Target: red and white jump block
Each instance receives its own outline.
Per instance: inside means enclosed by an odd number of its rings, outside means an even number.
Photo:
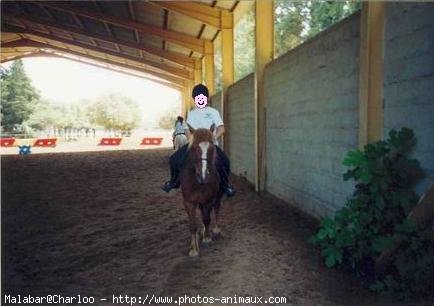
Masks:
[[[0,138],[0,146],[3,147],[11,147],[13,146],[15,142],[15,138]]]
[[[146,137],[142,139],[141,145],[161,145],[163,138],[155,137]]]
[[[55,147],[57,142],[57,138],[48,138],[44,139],[38,139],[34,142],[33,146],[36,147]]]
[[[119,146],[121,144],[122,138],[102,138],[100,141],[99,145],[106,146]]]

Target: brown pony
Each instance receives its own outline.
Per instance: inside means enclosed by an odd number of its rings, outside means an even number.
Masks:
[[[206,129],[193,129],[189,126],[192,137],[190,141],[188,155],[180,174],[181,189],[183,197],[183,203],[189,217],[191,240],[189,256],[195,256],[199,255],[199,237],[198,228],[196,222],[196,208],[199,207],[201,211],[204,226],[203,235],[203,243],[209,243],[212,239],[210,230],[211,216],[213,214],[214,224],[212,232],[216,236],[220,235],[220,230],[218,227],[218,214],[222,196],[220,188],[220,181],[218,172],[216,168],[216,149],[213,143],[213,138],[214,124],[210,130]]]

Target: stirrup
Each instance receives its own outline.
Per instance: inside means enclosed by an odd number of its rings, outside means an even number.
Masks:
[[[169,192],[173,189],[179,188],[180,183],[174,183],[170,181],[167,182],[160,188],[164,191],[168,193]]]
[[[227,197],[231,197],[235,195],[236,193],[235,189],[233,187],[229,186],[226,186],[222,188],[224,193],[225,193]]]

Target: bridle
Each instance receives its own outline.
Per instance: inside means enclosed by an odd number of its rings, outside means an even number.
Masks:
[[[208,157],[204,158],[202,157],[198,160],[203,161],[204,161],[208,162],[209,158]],[[210,143],[211,145],[215,145],[211,142]]]

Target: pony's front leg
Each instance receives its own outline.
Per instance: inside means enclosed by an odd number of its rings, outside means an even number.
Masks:
[[[213,208],[206,205],[204,205],[201,210],[202,214],[202,218],[204,226],[203,237],[203,241],[204,243],[208,243],[212,241],[212,239],[210,231],[211,215],[211,209]]]
[[[199,255],[199,248],[197,231],[196,216],[196,205],[194,205],[194,204],[184,200],[183,203],[189,217],[189,225],[191,237],[191,240],[189,252],[189,256],[194,257]]]
[[[219,215],[220,201],[218,201],[214,206],[211,213],[213,221],[212,235],[213,233],[214,238],[219,238],[221,235],[221,230],[219,227],[218,223]]]

